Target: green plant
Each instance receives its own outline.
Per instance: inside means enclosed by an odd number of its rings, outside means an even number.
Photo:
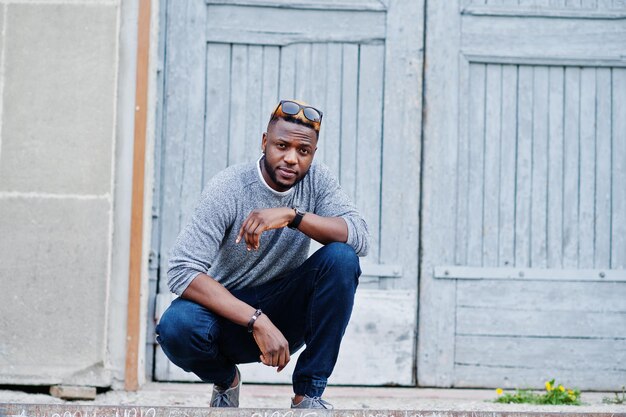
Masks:
[[[498,397],[494,402],[503,403],[521,403],[540,404],[563,405],[580,405],[580,390],[566,389],[562,384],[556,385],[554,379],[545,383],[545,393],[536,393],[529,390],[522,390],[518,389],[513,393],[505,393],[500,387],[496,391]]]
[[[616,392],[614,393],[615,397],[614,398],[606,397],[603,398],[603,402],[607,404],[625,404],[626,402],[626,386],[622,386],[622,390],[621,393]]]

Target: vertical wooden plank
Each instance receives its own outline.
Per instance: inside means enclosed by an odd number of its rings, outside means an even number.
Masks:
[[[207,47],[206,68],[207,68],[206,79],[207,86],[206,93],[206,113],[205,138],[203,165],[203,184],[228,165],[228,148],[230,108],[229,104],[230,92],[230,71],[224,71],[224,68],[230,68],[231,48],[230,44],[215,44],[209,43]]]
[[[204,31],[205,7],[197,2],[189,0],[183,4],[168,3],[168,8],[165,74],[165,94],[163,134],[164,138],[162,164],[162,180],[161,231],[160,254],[167,254],[177,236],[185,218],[201,188],[202,176],[202,162],[195,159],[198,154],[202,157],[204,125],[205,44],[202,40]],[[167,271],[167,256],[161,256],[160,263],[161,271]],[[168,292],[165,280],[159,282],[159,291]]]
[[[626,69],[620,68],[614,68],[613,73],[612,128],[612,209],[612,228],[611,267],[615,269],[626,268],[626,186],[626,132],[626,92]]]
[[[357,159],[356,168],[356,203],[368,224],[371,239],[368,258],[375,263],[379,263],[380,203],[380,188],[381,174],[383,79],[384,45],[361,45],[359,59],[358,109],[358,116],[357,121],[359,129],[358,146],[354,151]]]
[[[545,268],[547,264],[547,188],[548,164],[548,67],[534,67],[533,113],[532,173],[531,218],[531,251],[530,266],[534,268]]]
[[[468,259],[468,209],[469,205],[470,157],[469,145],[470,141],[470,132],[469,125],[471,96],[470,91],[470,68],[471,64],[466,60],[461,60],[459,71],[460,84],[459,99],[461,103],[459,111],[459,127],[457,145],[456,185],[455,216],[455,261],[457,265],[467,265]]]
[[[474,266],[481,266],[482,262],[483,224],[484,176],[485,141],[485,90],[486,64],[470,64],[470,73],[469,80],[470,84],[469,118],[469,181],[467,217],[468,238],[467,265]]]
[[[248,149],[246,147],[246,98],[248,86],[248,46],[235,44],[232,46],[231,61],[231,85],[229,135],[229,147],[228,164],[231,165],[238,163],[244,162],[247,158]]]
[[[323,131],[323,156],[324,162],[337,177],[340,178],[340,155],[342,108],[341,94],[342,92],[341,84],[342,76],[342,45],[334,43],[327,45],[327,81],[325,91],[326,92],[324,113],[321,131]]]
[[[324,112],[326,105],[326,88],[328,80],[327,77],[328,67],[327,69],[328,48],[329,44],[325,43],[315,43],[311,45],[311,69],[309,75],[310,92],[309,95],[310,102],[313,106],[317,106]]]
[[[564,175],[563,220],[564,227],[563,234],[563,267],[578,267],[579,221],[579,153],[580,134],[579,130],[580,118],[580,68],[567,67],[565,71],[565,98],[564,121]]]
[[[443,387],[451,386],[454,380],[455,323],[456,307],[456,283],[451,280],[437,280],[432,277],[433,266],[454,263],[454,249],[450,242],[455,236],[454,224],[455,210],[454,204],[456,177],[450,174],[457,168],[457,152],[459,105],[459,92],[460,44],[460,20],[458,1],[445,2],[426,2],[426,12],[429,22],[425,49],[429,51],[428,63],[425,67],[424,95],[433,99],[425,101],[424,116],[422,214],[420,280],[418,358],[417,374],[418,384]],[[394,91],[404,90],[407,86],[398,86]],[[391,123],[385,119],[385,128]],[[416,41],[407,41],[408,46]],[[406,117],[413,117],[410,112]]]
[[[146,379],[157,379],[160,370],[169,366],[165,360],[158,361],[159,349],[155,349],[156,343],[153,337],[156,324],[153,320],[156,316],[155,307],[160,284],[165,291],[168,287],[159,278],[159,260],[165,256],[160,254],[162,220],[161,216],[163,194],[162,194],[164,151],[165,138],[163,134],[165,125],[165,99],[166,95],[165,86],[165,64],[166,30],[159,30],[156,79],[156,94],[154,99],[156,102],[154,140],[154,150],[152,196],[151,244],[150,248],[151,255],[148,260],[149,285],[148,300],[148,309],[147,313],[148,321],[146,332],[146,344],[151,345],[147,348],[146,361],[146,368],[153,371],[147,371]],[[166,11],[168,11],[167,1],[165,0],[159,6],[159,24],[163,29],[168,27]]]
[[[347,193],[354,202],[356,195],[356,151],[358,144],[358,128],[357,124],[358,108],[357,98],[358,90],[358,77],[359,49],[358,45],[346,44],[343,47],[342,97],[341,141],[340,183]]]
[[[288,45],[280,48],[280,67],[279,90],[279,99],[294,99],[296,94],[295,87],[296,78],[295,74],[296,66],[296,49],[298,45]]]
[[[482,266],[498,266],[499,209],[500,171],[501,120],[502,98],[502,65],[487,65],[486,82],[486,109],[484,179],[483,236]]]
[[[188,90],[186,103],[185,126],[185,146],[183,162],[183,174],[179,199],[181,207],[181,226],[185,225],[189,219],[200,195],[203,185],[203,159],[205,122],[206,42],[201,38],[194,38],[195,34],[200,32],[202,28],[198,26],[195,16],[202,16],[206,7],[196,2],[189,5],[189,17],[191,24],[197,32],[188,31],[187,43],[186,48],[189,68],[187,75],[186,86]]]
[[[548,164],[548,206],[547,259],[547,268],[561,268],[563,256],[563,163],[564,129],[563,122],[564,106],[564,67],[551,67],[549,71],[549,111]]]
[[[126,331],[126,357],[124,381],[126,391],[136,391],[139,387],[140,375],[144,375],[145,367],[139,367],[139,352],[142,342],[140,338],[141,302],[143,239],[144,197],[146,146],[146,130],[147,126],[150,32],[151,1],[145,0],[140,2],[138,15],[137,48],[137,70],[135,100],[136,110],[134,124],[133,168],[133,178],[129,262],[128,301]]]
[[[590,67],[581,69],[580,122],[580,175],[579,189],[580,208],[578,221],[579,229],[579,253],[578,268],[593,268],[595,240],[594,232],[595,228],[595,201],[596,141],[595,133],[596,121],[596,69]]]
[[[310,103],[312,102],[311,97],[311,74],[312,70],[311,63],[311,43],[306,43],[304,44],[299,44],[296,50],[295,80],[295,98]]]
[[[380,262],[386,264],[398,264],[403,266],[403,278],[394,282],[394,288],[405,288],[415,291],[413,310],[416,315],[406,317],[407,326],[416,329],[419,244],[420,167],[421,157],[423,56],[424,38],[424,0],[417,0],[409,2],[389,2],[390,7],[387,13],[387,29],[384,50],[384,72],[383,123],[381,201]]]
[[[532,152],[533,80],[533,68],[529,66],[519,66],[518,99],[517,144],[516,173],[515,223],[515,267],[528,267],[530,262],[530,230],[531,190]]]
[[[594,268],[610,268],[611,248],[611,123],[611,68],[598,68],[596,82],[596,158],[595,162],[596,170],[595,201],[595,231]]]
[[[262,151],[261,145],[262,139],[262,134],[265,130],[262,120],[267,120],[267,116],[262,115],[263,71],[263,46],[253,45],[249,45],[247,49],[247,83],[245,97],[245,135],[243,138],[246,154],[242,161],[252,161],[258,159]]]
[[[515,261],[515,186],[516,164],[516,149],[517,97],[518,93],[517,88],[517,66],[511,65],[504,65],[502,71],[502,119],[501,123],[502,129],[502,142],[500,148],[500,165],[499,216],[500,220],[499,227],[499,243],[498,262],[499,266],[513,266]]]
[[[328,44],[324,43],[316,43],[311,45],[311,66],[309,78],[310,88],[310,104],[319,109],[326,115],[326,108],[327,74],[327,52]],[[315,155],[315,159],[323,163],[325,154],[324,149],[326,142],[324,139],[326,130],[326,121],[324,117],[323,118],[317,145],[317,150]],[[333,117],[337,117],[336,113]]]
[[[261,123],[262,131],[265,132],[271,115],[275,109],[279,101],[279,92],[280,56],[280,51],[279,47],[273,46],[263,46],[263,73],[261,107]]]

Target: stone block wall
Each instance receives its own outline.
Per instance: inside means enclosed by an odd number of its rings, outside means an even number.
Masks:
[[[0,384],[50,384],[66,382],[94,385],[110,385],[110,376],[107,372],[107,318],[112,250],[116,124],[116,104],[118,61],[119,1],[52,1],[0,1],[0,289]]]

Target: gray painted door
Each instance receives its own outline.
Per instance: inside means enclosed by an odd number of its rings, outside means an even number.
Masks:
[[[328,165],[357,204],[369,224],[372,237],[371,253],[362,263],[363,274],[352,319],[331,383],[387,384],[414,384],[418,254],[418,225],[423,3],[370,0],[302,0],[286,3],[278,0],[181,0],[162,1],[161,55],[163,62],[157,133],[157,166],[153,232],[152,283],[158,293],[154,317],[158,317],[171,300],[166,284],[167,254],[180,229],[187,222],[204,184],[217,172],[234,163],[256,160],[260,155],[261,136],[270,115],[279,98],[300,98],[324,110],[324,121],[316,157]],[[242,367],[245,381],[290,382],[290,368],[280,374],[259,365]],[[154,377],[159,380],[187,380],[196,378],[173,366],[157,347]]]
[[[552,378],[582,389],[615,389],[626,380],[626,83],[626,4],[622,1],[551,1],[460,0],[428,3],[425,129],[424,137],[423,256],[421,264],[418,366],[419,385],[471,387],[539,387]]]

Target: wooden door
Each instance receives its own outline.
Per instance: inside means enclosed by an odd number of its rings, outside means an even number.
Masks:
[[[421,266],[418,372],[418,384],[446,387],[540,387],[551,378],[582,389],[616,389],[626,379],[626,86],[626,6],[623,1],[552,1],[458,0],[428,3],[426,45],[423,222],[423,255]]]
[[[172,299],[166,286],[167,254],[181,228],[186,224],[206,181],[230,164],[257,159],[260,155],[261,137],[273,108],[280,98],[300,98],[322,109],[324,117],[316,158],[328,165],[365,216],[372,235],[370,255],[362,261],[363,273],[352,320],[331,383],[374,384],[392,383],[409,385],[414,382],[417,299],[419,175],[420,141],[423,3],[380,0],[298,0],[287,3],[277,0],[170,0],[162,2],[161,54],[163,62],[157,133],[157,165],[153,232],[152,283],[158,290],[155,315],[156,320]],[[290,368],[280,374],[261,366],[243,366],[245,381],[290,382]],[[182,380],[195,379],[169,363],[157,346],[155,378],[159,380]]]

